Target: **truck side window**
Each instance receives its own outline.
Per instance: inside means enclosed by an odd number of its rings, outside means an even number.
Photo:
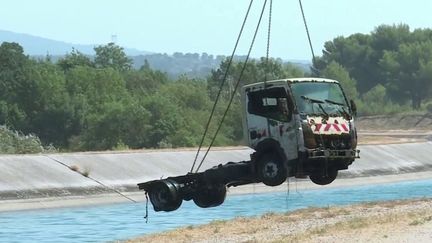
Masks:
[[[285,122],[289,121],[291,117],[291,111],[289,108],[286,90],[281,87],[277,88],[269,88],[264,90],[254,91],[248,93],[248,111],[249,113]]]

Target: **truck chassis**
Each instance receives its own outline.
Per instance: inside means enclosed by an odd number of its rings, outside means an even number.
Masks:
[[[236,186],[260,182],[256,178],[254,168],[252,161],[242,161],[240,162],[229,162],[223,165],[219,165],[199,173],[189,173],[185,175],[165,178],[167,179],[154,180],[138,184],[139,189],[145,191],[148,195],[155,211],[172,211],[178,209],[181,205],[183,200],[193,200],[197,206],[204,208],[219,206],[224,202],[228,187]]]
[[[273,171],[277,168],[271,166],[265,167],[263,172],[258,169],[263,167],[259,165],[260,161],[256,159],[256,154],[252,154],[251,160],[238,162],[230,162],[216,166],[199,173],[189,173],[185,175],[170,177],[164,179],[154,180],[138,184],[139,190],[144,190],[150,201],[155,211],[173,211],[179,208],[184,200],[186,201],[193,200],[196,205],[203,208],[215,207],[220,205],[224,202],[228,188],[243,185],[262,182],[268,185],[262,175],[266,173],[281,174],[284,176],[284,182],[289,176],[294,176],[303,178],[308,174],[313,182],[320,185],[325,185],[331,183],[337,176],[339,170],[347,169],[353,160],[344,162],[339,161],[337,157],[325,163],[315,163],[321,159],[328,160],[329,151],[322,151],[323,156],[318,156],[314,159],[307,159],[300,161],[296,161],[296,164],[301,164],[304,171],[294,170],[290,171],[289,167],[284,167],[285,171]],[[344,156],[359,158],[359,150],[346,150]],[[323,175],[317,179],[316,175]],[[312,166],[318,164],[321,166]],[[278,174],[273,176],[279,177]]]

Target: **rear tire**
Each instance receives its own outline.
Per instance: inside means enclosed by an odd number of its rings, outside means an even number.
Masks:
[[[309,176],[310,180],[314,183],[318,185],[327,185],[333,182],[336,178],[338,174],[338,170],[332,169],[327,171],[327,175],[321,174],[313,174]]]
[[[217,206],[221,205],[224,201],[226,196],[227,190],[225,185],[209,186],[207,185],[197,191],[193,198],[194,203],[198,206],[202,208],[216,207]]]
[[[257,158],[257,176],[259,180],[268,186],[277,186],[282,184],[286,180],[287,176],[287,170],[284,165],[283,161],[278,154],[274,152],[272,153],[268,152],[263,154]]]
[[[181,206],[183,200],[179,194],[178,187],[179,189],[178,183],[173,180],[168,179],[158,182],[152,189],[149,193],[149,197],[155,211],[167,211],[165,212],[173,211],[177,209]]]

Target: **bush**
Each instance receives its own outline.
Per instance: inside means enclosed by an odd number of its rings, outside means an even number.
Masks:
[[[44,152],[44,149],[39,138],[33,135],[24,135],[18,132],[10,130],[5,126],[0,126],[0,154],[18,154],[35,153],[39,153]]]
[[[411,110],[410,105],[402,105],[392,102],[388,97],[387,93],[387,89],[382,85],[378,84],[362,96],[361,100],[356,101],[358,107],[359,115],[388,115],[402,113]]]
[[[430,104],[427,104],[426,108],[429,114],[430,112],[432,115],[432,103],[428,103]]]

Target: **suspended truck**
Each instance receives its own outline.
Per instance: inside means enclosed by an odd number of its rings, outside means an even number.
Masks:
[[[211,168],[202,172],[183,175],[138,184],[139,189],[143,190],[147,193],[155,211],[172,211],[178,209],[184,200],[193,200],[197,206],[204,208],[219,206],[224,202],[228,187],[261,182],[268,186],[276,186],[281,184],[289,177],[304,178],[308,176],[313,183],[320,185],[327,185],[336,179],[339,170],[346,170],[360,154],[357,148],[357,135],[354,119],[356,108],[354,101],[349,102],[338,81],[320,78],[295,78],[262,82],[246,85],[242,89],[243,130],[249,146],[255,150],[249,161],[231,162]]]

